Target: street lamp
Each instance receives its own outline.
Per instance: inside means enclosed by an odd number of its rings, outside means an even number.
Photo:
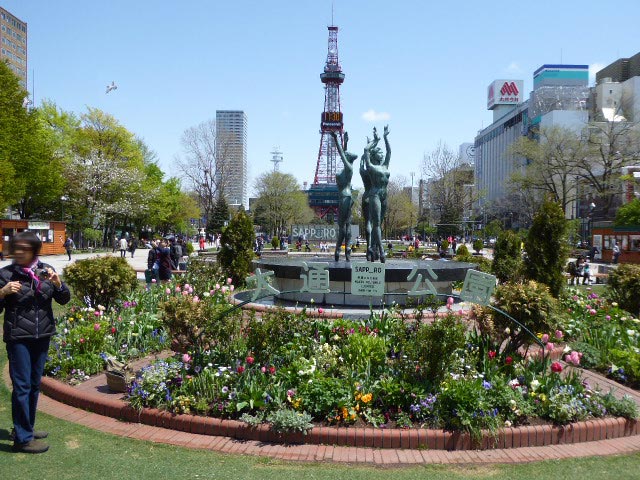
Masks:
[[[64,210],[65,206],[65,202],[69,200],[70,199],[66,196],[64,195],[60,197],[62,209],[62,220],[64,223],[65,219],[65,215]]]
[[[413,238],[413,232],[412,234],[413,228],[413,196],[414,180],[415,172],[410,172],[411,180],[410,201],[410,221],[409,234],[411,241]]]

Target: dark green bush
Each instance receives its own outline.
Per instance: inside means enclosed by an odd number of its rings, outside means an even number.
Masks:
[[[476,253],[480,253],[484,246],[483,241],[479,239],[477,239],[473,242],[472,246],[474,250]]]
[[[254,257],[253,248],[253,243],[255,235],[252,222],[245,212],[241,210],[236,214],[222,234],[221,239],[221,248],[218,254],[218,260],[225,275],[233,279],[233,284],[239,287],[245,285],[246,278],[252,270],[252,261]]]
[[[204,257],[195,257],[190,259],[187,272],[179,279],[182,284],[188,284],[192,286],[197,295],[201,295],[205,292],[212,290],[217,283],[224,283],[225,279],[219,265],[216,262],[208,260]]]
[[[517,234],[509,230],[500,233],[497,239],[494,249],[494,256],[491,269],[500,282],[516,281],[521,280],[523,260],[522,262],[521,246],[522,240]]]
[[[456,254],[460,256],[465,256],[465,257],[470,255],[470,253],[467,247],[463,244],[458,247]]]
[[[278,237],[279,236],[274,235],[271,241],[272,248],[275,250],[279,248],[280,246],[280,241]]]
[[[534,218],[525,242],[526,255],[524,260],[525,274],[527,278],[548,285],[553,297],[558,297],[566,284],[564,270],[568,255],[567,222],[563,209],[559,204],[547,199],[543,203]]]
[[[438,385],[448,373],[456,360],[455,351],[465,348],[465,325],[457,315],[450,314],[444,317],[436,318],[432,324],[425,323],[420,325],[415,335],[415,341],[407,345],[407,354],[409,358],[416,362],[419,370],[418,375],[433,385]]]
[[[622,264],[610,272],[607,287],[606,296],[612,301],[618,303],[621,308],[636,315],[640,312],[640,265]]]
[[[546,285],[532,281],[522,283],[506,283],[499,286],[495,291],[495,301],[494,306],[504,311],[534,334],[552,332],[557,328],[560,310],[558,302],[551,294]],[[534,338],[507,317],[497,312],[492,313],[493,318],[494,336],[509,339],[507,350],[512,352],[516,351],[522,346],[535,342]]]
[[[64,279],[71,287],[74,294],[91,308],[95,308],[99,305],[104,306],[108,311],[116,301],[125,297],[137,286],[137,277],[135,271],[123,257],[95,257],[78,261],[64,268]]]

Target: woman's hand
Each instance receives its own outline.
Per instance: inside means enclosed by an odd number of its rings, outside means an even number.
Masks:
[[[60,289],[62,285],[62,282],[57,272],[50,268],[47,269],[47,270],[49,274],[49,279],[52,283],[57,289]]]
[[[21,288],[21,283],[18,281],[11,281],[13,282],[8,282],[5,286],[0,289],[0,298],[3,298],[9,295],[19,292]]]

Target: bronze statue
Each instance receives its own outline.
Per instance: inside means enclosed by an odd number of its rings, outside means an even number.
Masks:
[[[367,239],[367,261],[379,260],[385,262],[384,248],[382,242],[382,222],[386,213],[387,205],[387,190],[390,174],[388,167],[390,162],[391,152],[388,140],[389,128],[385,126],[383,135],[386,151],[385,157],[383,162],[381,149],[377,147],[379,140],[376,128],[373,129],[373,140],[367,142],[361,161],[360,171],[365,187],[365,194],[363,198],[363,212],[365,216]],[[367,192],[367,185],[370,190]]]
[[[339,261],[339,256],[342,243],[344,242],[345,246],[345,255],[346,261],[350,261],[350,256],[351,252],[350,245],[351,238],[352,204],[353,204],[351,182],[353,174],[353,163],[358,157],[357,155],[347,152],[348,138],[348,133],[345,131],[343,145],[340,145],[337,132],[333,131],[330,133],[333,139],[344,166],[343,170],[336,175],[336,181],[338,188],[339,195],[338,218],[338,235],[335,250],[335,261]]]

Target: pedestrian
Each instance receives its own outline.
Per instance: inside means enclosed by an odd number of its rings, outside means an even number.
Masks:
[[[75,247],[73,240],[71,238],[67,236],[67,237],[64,243],[64,247],[66,252],[68,256],[68,260],[71,261],[71,255],[72,251]]]
[[[590,268],[589,261],[587,258],[583,266],[583,280],[582,285],[590,284]]]
[[[595,258],[595,256],[599,254],[600,253],[597,247],[596,246],[592,246],[589,252],[588,256],[591,262],[593,262]]]
[[[168,247],[169,243],[166,239],[162,239],[156,249],[157,258],[158,266],[158,277],[161,282],[165,283],[171,280],[172,276],[172,267],[170,251]]]
[[[182,255],[182,249],[180,245],[179,245],[176,240],[174,236],[171,240],[170,249],[170,256],[172,264],[172,269],[177,270],[179,267],[180,260]]]
[[[5,311],[3,329],[9,363],[9,372],[12,384],[13,451],[25,453],[42,453],[48,450],[49,445],[40,440],[49,436],[47,432],[34,430],[41,379],[49,349],[50,339],[56,332],[54,315],[52,309],[52,299],[63,306],[70,301],[70,291],[52,267],[38,259],[42,243],[33,232],[19,232],[10,241],[9,250],[13,257],[13,263],[0,270],[0,312]]]
[[[126,254],[128,247],[128,243],[125,237],[121,237],[121,238],[119,242],[120,251],[120,255],[122,258],[126,258]]]
[[[134,253],[138,246],[138,242],[136,238],[132,235],[129,241],[128,246],[129,251],[131,254],[131,258],[134,258]]]
[[[613,251],[613,264],[618,264],[618,262],[621,252],[621,250],[617,242],[614,242]]]
[[[204,236],[200,236],[199,243],[199,248],[201,252],[204,252],[205,250],[205,241]]]
[[[157,272],[158,274],[159,265],[157,259],[156,243],[152,240],[151,244],[147,259],[147,270],[145,270],[145,280],[148,286],[153,283],[154,278],[157,282],[158,278]]]

